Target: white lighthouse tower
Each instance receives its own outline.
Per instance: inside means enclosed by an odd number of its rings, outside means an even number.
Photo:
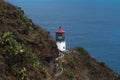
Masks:
[[[61,25],[58,30],[56,32],[56,42],[57,46],[60,51],[65,51],[66,49],[65,34],[65,32],[66,31],[62,30]]]

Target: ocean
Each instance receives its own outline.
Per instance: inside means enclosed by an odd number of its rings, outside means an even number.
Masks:
[[[115,1],[110,0],[109,2],[99,1],[98,2],[94,0],[88,1],[90,0],[84,0],[86,1],[80,0],[81,1],[73,0],[75,1],[70,0],[62,1],[64,0],[59,1],[51,0],[26,0],[6,0],[9,1],[11,3],[20,7],[24,10],[26,15],[31,19],[33,20],[33,22],[40,26],[41,26],[51,33],[54,39],[55,37],[55,32],[59,26],[62,26],[66,33],[66,38],[67,48],[72,48],[76,46],[80,46],[86,49],[91,55],[92,56],[100,61],[104,62],[112,69],[119,73],[120,73],[120,28],[120,1],[117,0]]]

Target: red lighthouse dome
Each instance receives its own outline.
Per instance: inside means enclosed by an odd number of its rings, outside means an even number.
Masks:
[[[57,29],[56,33],[64,33],[65,32],[61,27],[61,25],[58,30]]]

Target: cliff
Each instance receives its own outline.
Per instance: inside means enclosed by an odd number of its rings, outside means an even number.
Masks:
[[[55,41],[50,35],[50,33],[39,26],[35,25],[32,21],[31,19],[27,18],[23,11],[20,7],[14,6],[9,3],[5,2],[2,0],[0,2],[0,80],[120,80],[120,75],[116,73],[109,68],[103,63],[98,61],[90,56],[83,48],[77,47],[73,49],[71,49],[67,52],[60,52],[57,48]]]

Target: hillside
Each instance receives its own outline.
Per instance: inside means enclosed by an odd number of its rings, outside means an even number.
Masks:
[[[74,47],[76,48],[72,49],[66,54],[65,55],[62,59],[59,60],[59,63],[62,64],[63,68],[64,68],[63,72],[61,76],[57,77],[57,80],[120,80],[120,75],[116,73],[106,66],[107,65],[103,62],[98,61],[90,56],[86,50],[83,49],[85,48],[78,47]]]
[[[31,19],[27,18],[23,11],[20,7],[14,6],[9,3],[5,2],[2,0],[0,0],[0,80],[120,80],[120,75],[113,71],[109,68],[102,62],[100,62],[90,56],[83,48],[79,47],[77,47],[73,49],[71,49],[67,52],[60,52],[57,48],[55,41],[50,35],[50,33],[39,26],[33,23]]]

